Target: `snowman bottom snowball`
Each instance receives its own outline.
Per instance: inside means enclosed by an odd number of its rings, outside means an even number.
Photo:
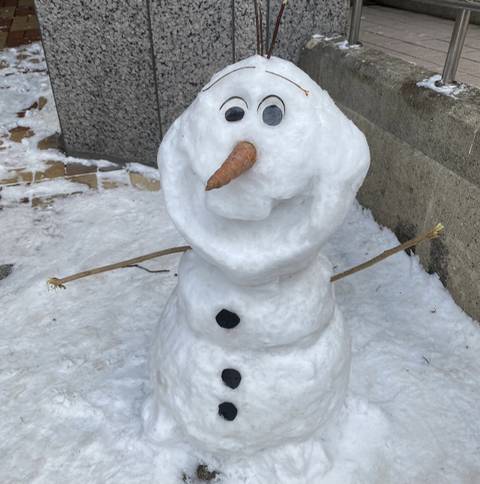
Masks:
[[[167,210],[180,233],[193,248],[182,257],[178,273],[178,284],[168,302],[155,334],[151,362],[152,394],[145,408],[145,429],[159,441],[184,440],[199,450],[218,456],[249,456],[287,445],[319,438],[344,402],[350,369],[350,339],[332,291],[330,262],[321,254],[321,246],[343,221],[369,168],[369,151],[364,135],[337,108],[327,93],[293,63],[273,57],[252,56],[218,72],[171,127],[160,146],[158,160]]]

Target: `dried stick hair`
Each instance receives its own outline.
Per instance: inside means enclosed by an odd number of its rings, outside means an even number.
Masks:
[[[271,59],[270,58],[273,52],[273,50],[277,37],[281,21],[285,8],[288,2],[288,0],[282,0],[282,1],[279,12],[277,16],[276,22],[270,46],[267,55],[267,59]]]
[[[262,13],[263,9],[262,0],[260,0],[259,7],[259,14],[258,12],[259,21],[260,43],[260,55],[263,56],[264,54],[264,48],[263,29],[263,17]]]
[[[262,46],[261,46],[260,42],[260,38],[261,26],[259,23],[259,11],[258,0],[254,0],[255,19],[256,33],[256,53],[261,55]]]

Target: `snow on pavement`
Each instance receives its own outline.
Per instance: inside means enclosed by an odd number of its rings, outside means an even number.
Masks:
[[[0,282],[0,315],[3,331],[0,346],[0,380],[2,417],[0,421],[0,481],[7,483],[182,482],[182,473],[193,474],[198,461],[193,451],[185,447],[156,448],[143,437],[140,413],[143,401],[149,390],[147,359],[153,333],[166,301],[175,284],[176,256],[147,262],[148,267],[171,269],[168,274],[153,274],[128,268],[70,283],[66,290],[48,290],[45,280],[52,276],[60,276],[182,243],[168,218],[160,192],[143,192],[127,187],[103,192],[91,192],[58,201],[48,209],[36,210],[21,206],[0,211],[0,264],[15,263],[12,274]],[[352,332],[353,356],[350,390],[342,420],[333,430],[334,453],[332,469],[320,483],[476,483],[480,474],[480,424],[478,402],[480,387],[480,328],[456,306],[436,275],[427,275],[415,258],[401,253],[372,268],[335,283],[338,301]],[[369,212],[356,206],[326,249],[339,272],[398,243],[391,232],[376,225]]]

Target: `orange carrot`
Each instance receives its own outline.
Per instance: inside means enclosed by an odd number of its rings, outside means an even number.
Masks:
[[[206,191],[219,188],[229,183],[254,165],[256,161],[256,148],[252,143],[245,141],[240,141],[234,148],[226,160],[220,167],[209,179],[206,186]]]

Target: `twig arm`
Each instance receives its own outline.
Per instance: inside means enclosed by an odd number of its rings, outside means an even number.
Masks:
[[[189,246],[179,246],[155,252],[116,263],[95,268],[78,273],[62,278],[52,278],[47,281],[49,285],[56,287],[65,288],[65,284],[69,282],[93,275],[138,264],[147,260],[167,255],[178,253],[185,252],[192,248]]]
[[[353,274],[369,267],[397,253],[413,247],[426,240],[431,240],[436,238],[443,232],[444,228],[443,224],[437,224],[434,228],[417,237],[399,245],[391,249],[389,249],[369,260],[350,269],[338,274],[335,274],[331,279],[331,283]]]

